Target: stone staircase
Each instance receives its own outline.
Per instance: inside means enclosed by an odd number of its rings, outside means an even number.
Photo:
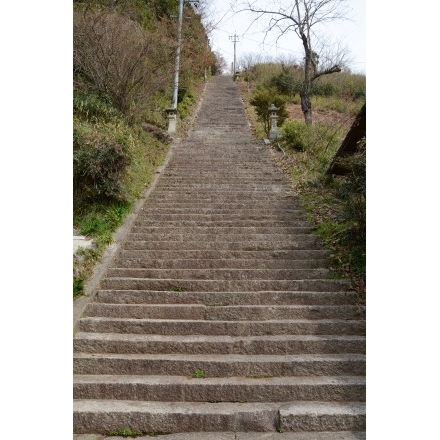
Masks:
[[[327,253],[311,228],[284,176],[272,164],[265,144],[252,137],[237,87],[230,77],[217,76],[209,82],[196,123],[189,137],[178,146],[152,194],[145,202],[111,267],[102,280],[98,292],[79,321],[79,329],[74,336],[74,436],[78,439],[103,438],[108,431],[125,428],[175,439],[364,439],[366,426],[365,389],[365,312],[347,281],[332,279]]]

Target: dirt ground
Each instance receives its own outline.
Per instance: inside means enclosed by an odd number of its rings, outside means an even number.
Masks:
[[[339,123],[345,125],[349,129],[354,121],[355,117],[346,115],[341,113],[334,110],[326,109],[312,109],[313,122],[335,123]],[[287,103],[286,107],[291,119],[297,120],[304,121],[304,116],[302,112],[300,104],[295,104]]]

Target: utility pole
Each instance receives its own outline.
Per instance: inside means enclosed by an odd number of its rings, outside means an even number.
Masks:
[[[172,103],[173,108],[177,109],[178,89],[179,81],[180,59],[181,48],[182,36],[183,9],[184,4],[184,0],[179,0],[178,21],[178,36],[177,34],[178,39],[175,62],[174,79],[174,83]]]
[[[171,107],[167,109],[167,112],[169,121],[168,132],[171,133],[176,133],[177,115],[177,107],[178,95],[179,81],[180,59],[182,40],[182,28],[183,18],[184,0],[179,0],[178,17],[177,47],[176,52],[174,75],[174,82]],[[190,3],[194,3],[198,4],[198,0],[186,0]]]
[[[235,34],[233,36],[229,36],[229,38],[234,44],[234,53],[233,70],[233,76],[235,76],[236,70],[236,44],[239,40],[239,38],[236,34],[236,31]]]

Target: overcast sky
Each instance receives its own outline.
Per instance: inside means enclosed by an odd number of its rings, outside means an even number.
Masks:
[[[276,34],[267,37],[264,43],[264,27],[269,19],[261,19],[257,26],[254,25],[248,29],[255,15],[248,13],[234,14],[230,9],[229,0],[208,0],[209,6],[209,21],[218,22],[217,28],[211,32],[210,39],[211,48],[221,54],[225,59],[230,67],[234,58],[234,45],[230,38],[236,33],[238,40],[236,44],[236,53],[237,63],[242,55],[249,53],[255,53],[275,58],[279,56],[288,57],[294,57],[301,61],[303,54],[301,42],[294,33],[275,44]],[[353,72],[366,74],[366,0],[348,0],[352,21],[340,21],[320,30],[326,35],[330,35],[333,40],[343,39],[343,44],[349,49],[353,61],[349,66]]]

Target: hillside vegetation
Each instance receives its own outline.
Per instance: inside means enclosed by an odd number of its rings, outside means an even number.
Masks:
[[[300,64],[268,62],[250,64],[236,77],[256,136],[262,138],[267,137],[269,131],[268,108],[272,103],[280,109],[278,124],[281,137],[271,143],[271,149],[274,159],[287,175],[316,229],[332,253],[333,267],[337,276],[351,279],[365,302],[366,266],[366,137],[359,142],[356,153],[341,161],[347,171],[345,175],[335,175],[328,173],[329,167],[360,110],[366,103],[366,76],[345,71],[320,78],[313,85],[312,104],[314,123],[308,126],[301,111],[299,92],[304,73]]]
[[[166,132],[167,126],[166,108],[171,106],[177,36],[177,0],[91,0],[73,2],[73,65],[74,69],[73,98],[73,226],[79,233],[93,239],[95,245],[89,249],[80,249],[74,256],[74,297],[83,293],[84,285],[108,244],[112,242],[112,234],[121,224],[152,179],[156,169],[163,161],[169,149],[171,140]],[[184,13],[178,98],[178,137],[184,136],[188,125],[187,121],[200,97],[206,75],[215,74],[218,67],[217,60],[207,44],[207,36],[199,15],[191,5],[186,5]]]

